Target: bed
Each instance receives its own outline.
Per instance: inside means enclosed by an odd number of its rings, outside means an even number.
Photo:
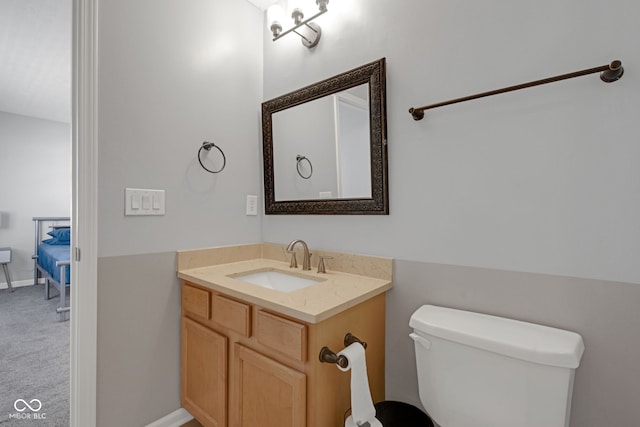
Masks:
[[[52,285],[58,290],[59,302],[56,312],[60,315],[60,320],[66,320],[66,312],[70,312],[70,306],[66,303],[67,297],[67,290],[70,286],[70,217],[34,217],[35,230],[34,245],[34,285],[44,281],[45,289],[45,299],[51,299],[50,289]]]

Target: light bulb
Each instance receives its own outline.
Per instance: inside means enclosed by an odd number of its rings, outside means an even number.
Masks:
[[[329,0],[316,0],[316,4],[318,5],[321,12],[326,12],[327,10],[327,5],[329,2]]]
[[[273,34],[273,37],[277,37],[282,30],[282,23],[284,20],[285,13],[281,6],[274,4],[268,8],[267,13],[267,21]]]
[[[288,5],[289,6],[289,10],[291,10],[291,18],[295,19],[294,20],[294,23],[297,25],[303,20],[304,16],[304,12],[302,8],[302,1],[300,0],[289,0]]]

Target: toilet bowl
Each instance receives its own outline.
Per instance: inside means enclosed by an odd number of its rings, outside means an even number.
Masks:
[[[568,427],[575,370],[579,364],[585,348],[581,336],[573,332],[515,320],[430,305],[421,306],[412,316],[409,322],[414,331],[409,335],[414,341],[420,399],[429,415],[437,425],[447,427]]]

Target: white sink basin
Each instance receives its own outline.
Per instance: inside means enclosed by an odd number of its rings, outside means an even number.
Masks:
[[[303,277],[300,275],[277,270],[262,270],[240,273],[229,276],[239,280],[257,285],[266,288],[284,292],[290,292],[308,287],[324,280],[309,276]]]

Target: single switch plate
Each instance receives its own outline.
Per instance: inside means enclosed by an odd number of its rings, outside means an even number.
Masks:
[[[11,248],[6,247],[4,248],[0,248],[0,264],[10,263],[11,261]]]
[[[257,207],[258,203],[256,195],[247,195],[246,206],[246,215],[251,216],[256,216],[257,214]]]
[[[125,216],[132,216],[165,215],[165,191],[163,190],[125,188]]]

